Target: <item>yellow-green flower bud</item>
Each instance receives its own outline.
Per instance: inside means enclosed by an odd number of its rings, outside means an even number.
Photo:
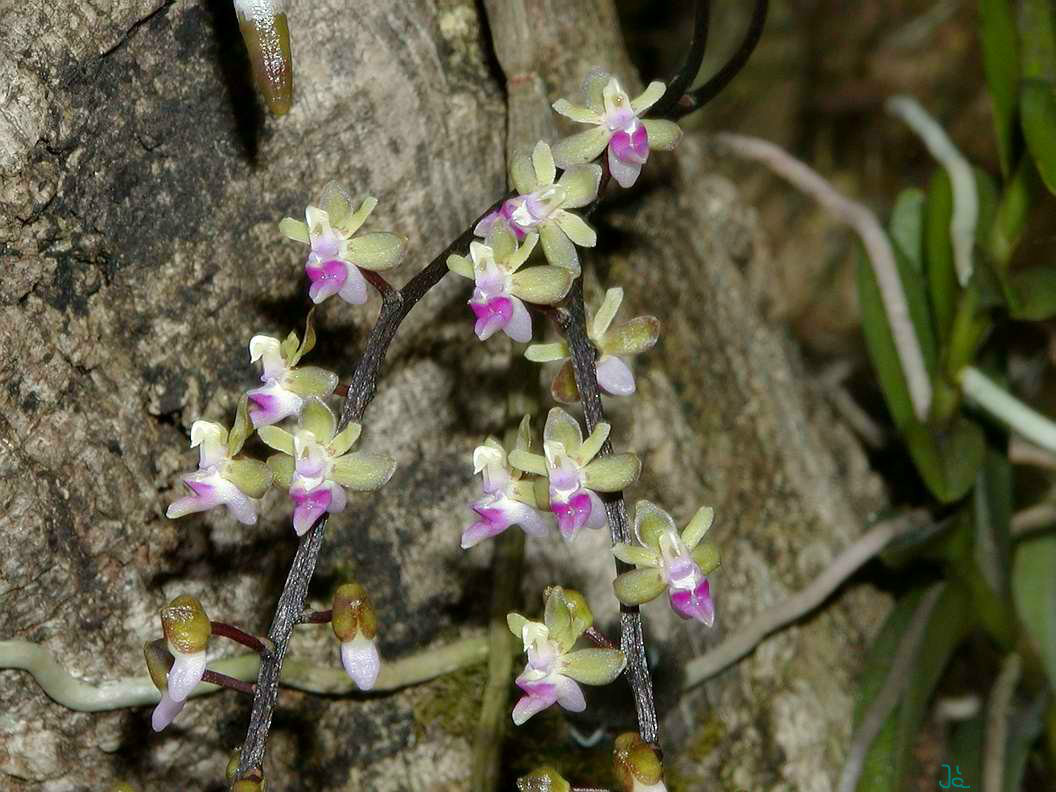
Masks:
[[[144,655],[150,677],[154,685],[161,693],[167,689],[167,677],[173,663],[173,657],[168,651],[162,638],[144,644]]]
[[[199,601],[190,595],[181,595],[170,602],[160,613],[165,636],[171,651],[182,654],[195,654],[206,650],[211,632],[210,621]]]
[[[615,740],[613,756],[614,767],[618,781],[623,792],[660,792],[667,789],[662,780],[663,774],[662,763],[655,748],[643,740],[637,733],[630,732],[621,735]]]
[[[377,621],[375,612],[364,587],[356,582],[350,582],[339,587],[335,593],[333,603],[332,626],[335,634],[339,641],[346,642],[351,640],[361,633],[368,639],[374,639],[377,631]]]
[[[519,778],[517,784],[518,792],[571,792],[571,784],[551,767],[546,766],[535,769],[527,775]]]

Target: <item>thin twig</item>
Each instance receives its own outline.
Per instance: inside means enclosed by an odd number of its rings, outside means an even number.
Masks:
[[[932,390],[923,355],[899,276],[894,252],[885,231],[868,208],[843,196],[816,172],[777,146],[764,140],[736,134],[724,133],[716,136],[716,141],[731,153],[767,166],[776,174],[812,197],[855,231],[861,240],[878,285],[902,369],[917,418],[922,421],[926,419],[932,398]]]
[[[318,611],[304,611],[299,619],[299,623],[306,624],[304,623],[322,624],[329,623],[332,619],[332,609]]]
[[[559,325],[568,340],[575,379],[583,406],[588,432],[592,432],[595,426],[605,420],[596,373],[596,352],[587,335],[581,277],[574,282],[566,300],[568,309],[559,313]],[[641,615],[638,607],[621,605],[621,635],[620,646],[627,659],[626,676],[634,696],[640,734],[643,740],[654,745],[659,745],[659,727],[653,695],[652,681],[645,649]],[[622,493],[614,493],[603,497],[613,543],[632,543],[632,536]],[[618,574],[634,568],[615,558]],[[600,451],[601,455],[613,454],[611,442],[607,440]]]
[[[911,528],[913,522],[903,515],[878,524],[846,549],[806,588],[773,607],[766,609],[750,623],[712,650],[688,663],[686,667],[685,689],[690,689],[714,676],[752,651],[771,633],[801,618],[816,608],[864,564],[884,549],[889,542]]]
[[[585,637],[597,646],[601,648],[611,649],[616,648],[614,644],[593,625],[584,632],[584,637]]]
[[[914,613],[911,621],[899,644],[889,671],[879,692],[864,715],[851,743],[837,787],[837,792],[853,792],[857,786],[868,750],[896,705],[911,676],[910,669],[926,635],[926,628],[933,610],[944,590],[946,583],[939,583],[930,588],[922,598]]]

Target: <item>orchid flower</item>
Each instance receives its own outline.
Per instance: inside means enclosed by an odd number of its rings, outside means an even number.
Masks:
[[[303,356],[314,348],[316,339],[313,324],[314,309],[308,313],[304,338],[299,341],[295,332],[291,332],[282,343],[270,336],[256,335],[250,341],[251,362],[261,361],[263,386],[249,391],[250,417],[255,428],[277,423],[287,417],[299,415],[306,397],[330,395],[338,384],[338,375],[318,367],[297,365]]]
[[[533,232],[526,235],[523,244],[518,247],[516,236],[506,222],[496,222],[491,225],[485,245],[475,241],[470,243],[470,258],[456,255],[449,256],[447,263],[450,271],[475,281],[475,288],[469,305],[476,317],[475,333],[482,342],[500,329],[516,342],[529,342],[532,336],[531,317],[523,301],[543,305],[552,305],[564,298],[572,284],[573,276],[567,269],[551,266],[539,266],[521,269],[536,245],[538,235]]]
[[[515,724],[521,725],[535,714],[555,703],[572,712],[582,712],[586,706],[582,691],[577,682],[590,685],[605,685],[615,680],[627,665],[624,653],[615,649],[589,648],[572,651],[575,643],[593,623],[593,616],[582,595],[575,591],[553,586],[545,590],[544,622],[534,622],[517,613],[508,613],[507,622],[512,633],[521,640],[528,659],[524,670],[514,681],[525,694],[515,705],[512,715]]]
[[[242,524],[256,524],[260,500],[272,484],[272,473],[265,464],[252,459],[236,458],[252,429],[247,416],[247,400],[244,396],[239,405],[235,423],[230,432],[220,424],[204,420],[196,420],[191,426],[191,448],[199,448],[199,469],[182,478],[190,494],[176,500],[167,508],[166,515],[172,519],[224,505],[232,516]]]
[[[596,459],[610,432],[609,423],[598,423],[585,442],[579,423],[561,408],[552,408],[549,413],[544,429],[543,456],[525,450],[515,449],[508,458],[514,468],[548,478],[549,510],[556,516],[561,535],[570,542],[581,527],[602,528],[607,524],[604,506],[597,492],[619,492],[637,480],[642,464],[634,453],[611,454]]]
[[[357,422],[349,423],[341,432],[337,432],[337,422],[331,410],[318,398],[308,398],[305,402],[297,429],[292,433],[275,426],[263,427],[257,431],[263,442],[281,454],[270,456],[267,463],[275,475],[275,481],[288,489],[294,505],[293,527],[299,537],[324,513],[340,513],[347,504],[346,488],[355,491],[371,491],[379,489],[391,478],[396,466],[395,460],[385,455],[349,451],[358,439],[362,428]]]
[[[162,695],[152,715],[152,727],[155,732],[161,732],[182,709],[188,696],[200,682],[206,668],[206,651],[212,625],[198,600],[188,595],[181,595],[170,602],[160,613],[165,639],[147,643],[144,647],[144,654],[151,679]]]
[[[288,238],[311,245],[311,251],[304,269],[310,281],[309,296],[317,304],[335,294],[348,303],[359,305],[367,301],[367,283],[360,270],[384,271],[399,265],[405,250],[406,239],[393,233],[369,233],[353,238],[377,205],[376,198],[367,196],[353,213],[349,195],[338,183],[330,182],[325,186],[318,206],[307,206],[305,223],[286,216],[280,223],[278,228]]]
[[[334,594],[331,626],[341,645],[341,658],[344,669],[360,690],[369,690],[373,688],[380,670],[380,656],[376,646],[377,620],[375,611],[363,586],[354,581],[340,586]]]
[[[588,206],[596,197],[600,186],[601,168],[597,165],[580,165],[566,169],[559,180],[555,181],[557,172],[550,146],[541,140],[530,154],[520,153],[511,160],[511,182],[519,195],[504,202],[501,208],[482,219],[474,229],[476,236],[487,237],[495,223],[505,220],[519,240],[532,231],[538,231],[544,253],[551,265],[567,269],[576,277],[582,272],[575,246],[592,247],[596,246],[596,233],[580,216],[567,210]]]
[[[522,478],[522,472],[509,464],[507,452],[497,439],[489,437],[482,446],[478,446],[473,453],[474,474],[482,475],[484,497],[471,505],[479,519],[463,532],[460,547],[467,549],[486,539],[496,536],[512,525],[519,524],[529,536],[541,536],[546,533],[549,522],[544,512],[539,510],[533,481]],[[531,449],[530,420],[526,415],[519,426],[515,449],[527,452]]]
[[[619,735],[614,742],[613,761],[621,792],[667,792],[667,788],[663,781],[663,767],[656,748],[643,740],[639,734],[632,732]]]
[[[636,392],[636,382],[630,368],[622,358],[646,351],[654,346],[659,336],[661,322],[653,316],[640,316],[614,326],[612,322],[622,302],[624,293],[622,288],[616,287],[608,290],[596,314],[587,317],[587,335],[599,352],[596,364],[598,386],[606,393],[615,396],[627,396]],[[562,340],[557,342],[531,345],[525,351],[526,359],[541,363],[562,360],[566,361],[553,380],[551,391],[554,400],[564,403],[578,402],[580,397],[576,384],[567,341]]]
[[[703,540],[713,521],[714,510],[706,506],[700,509],[681,533],[677,531],[673,520],[669,514],[652,503],[644,500],[637,503],[634,530],[640,546],[618,543],[613,547],[614,555],[626,563],[636,565],[636,569],[621,574],[613,581],[617,598],[626,605],[638,605],[656,598],[666,590],[674,613],[684,619],[695,619],[710,627],[714,622],[715,613],[707,575],[720,565],[717,546]]]
[[[641,119],[642,115],[664,95],[665,85],[661,82],[652,82],[640,96],[631,100],[616,78],[600,70],[589,73],[583,85],[586,106],[575,105],[563,98],[553,104],[555,111],[578,123],[591,124],[592,128],[559,141],[553,148],[553,155],[558,167],[567,168],[593,161],[607,148],[609,170],[615,180],[624,188],[631,187],[636,181],[651,149],[672,150],[682,137],[682,130],[672,121],[657,119]]]

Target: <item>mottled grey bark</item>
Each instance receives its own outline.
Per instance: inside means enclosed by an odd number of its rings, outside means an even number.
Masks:
[[[229,422],[238,395],[255,381],[246,346],[253,333],[298,330],[306,308],[302,248],[278,237],[276,220],[299,211],[331,177],[381,200],[371,224],[410,236],[411,254],[392,280],[402,284],[504,190],[507,125],[506,81],[478,6],[469,0],[314,0],[291,8],[296,90],[294,109],[278,122],[263,119],[243,75],[245,62],[229,2],[96,2],[61,8],[36,0],[0,1],[0,635],[42,642],[77,674],[92,681],[142,672],[141,644],[160,633],[155,610],[178,592],[198,595],[212,616],[265,631],[296,545],[281,494],[269,495],[269,517],[248,530],[219,513],[171,522],[162,515],[195,458],[187,447],[189,425],[200,416]],[[598,302],[601,284],[626,287],[625,312],[653,312],[665,322],[660,345],[638,361],[639,394],[610,404],[615,446],[642,454],[646,473],[629,498],[650,497],[685,521],[700,502],[715,504],[725,564],[714,579],[720,626],[712,633],[674,622],[660,602],[644,609],[665,670],[809,579],[854,535],[879,493],[856,446],[810,390],[786,344],[756,316],[737,270],[756,250],[756,223],[728,183],[711,176],[701,143],[690,138],[676,155],[656,155],[640,188],[594,216],[603,242],[588,262],[588,304]],[[472,335],[466,282],[451,276],[433,290],[402,326],[365,425],[364,448],[387,448],[401,463],[390,485],[332,520],[312,603],[323,608],[331,585],[350,571],[367,586],[382,617],[381,652],[393,657],[485,626],[488,616],[490,547],[462,552],[457,542],[476,488],[467,459],[472,446],[507,423],[504,379],[512,349],[503,336],[480,345]],[[784,633],[679,709],[671,696],[678,675],[659,673],[671,769],[701,788],[827,789],[849,734],[850,695],[862,645],[885,609],[874,593],[856,590],[800,628]],[[228,693],[193,701],[163,736],[149,734],[149,711],[73,714],[49,701],[23,672],[0,671],[0,786],[17,790],[104,789],[117,778],[144,788],[218,789],[227,755],[244,733],[249,702]],[[422,717],[439,684],[390,696],[324,699],[282,691],[266,769],[280,789],[458,790],[466,787],[472,731]],[[526,68],[551,101],[576,89],[586,69],[598,64],[631,78],[609,0],[527,2],[536,60]],[[527,543],[526,608],[537,607],[542,582],[581,586],[604,621],[616,613],[605,541],[600,533],[577,540],[575,557],[557,540]],[[311,360],[349,375],[379,300],[359,309],[329,301],[318,314],[320,343]],[[301,627],[291,652],[337,664],[336,647],[327,628]],[[634,711],[628,698],[595,711],[614,727]]]

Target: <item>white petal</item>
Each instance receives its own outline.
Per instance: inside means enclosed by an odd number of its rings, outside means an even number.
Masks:
[[[203,420],[197,420],[192,424],[191,433],[191,448],[198,447],[200,452],[200,468],[210,467],[217,464],[228,456],[226,446],[228,433],[225,428],[214,422]]]
[[[634,185],[637,180],[642,168],[641,164],[626,163],[615,156],[613,149],[609,147],[608,160],[611,174],[620,186],[626,189]]]
[[[350,641],[342,643],[340,652],[343,668],[360,690],[369,690],[374,687],[380,670],[380,657],[374,640],[369,639],[362,635],[358,635]]]
[[[184,707],[185,701],[174,701],[166,691],[162,693],[161,699],[155,708],[152,714],[151,723],[153,731],[160,732],[169,725]]]
[[[627,396],[633,394],[636,389],[634,377],[628,366],[620,358],[612,356],[603,356],[597,365],[597,378],[599,386],[607,393],[617,396]]]
[[[168,674],[168,694],[174,702],[183,702],[199,683],[206,668],[206,655],[204,651],[191,654],[183,654],[175,650],[171,643],[168,648],[174,657],[174,663]]]
[[[354,305],[361,305],[365,303],[367,299],[367,284],[365,278],[357,267],[350,265],[348,268],[348,274],[345,282],[339,291],[338,296],[343,300]]]
[[[514,341],[524,344],[532,340],[532,323],[530,314],[524,304],[519,298],[510,296],[513,310],[510,320],[502,330]]]
[[[256,335],[251,339],[250,346],[251,362],[263,360],[263,375],[265,379],[279,378],[286,368],[281,353],[281,344],[276,338],[260,335]]]

